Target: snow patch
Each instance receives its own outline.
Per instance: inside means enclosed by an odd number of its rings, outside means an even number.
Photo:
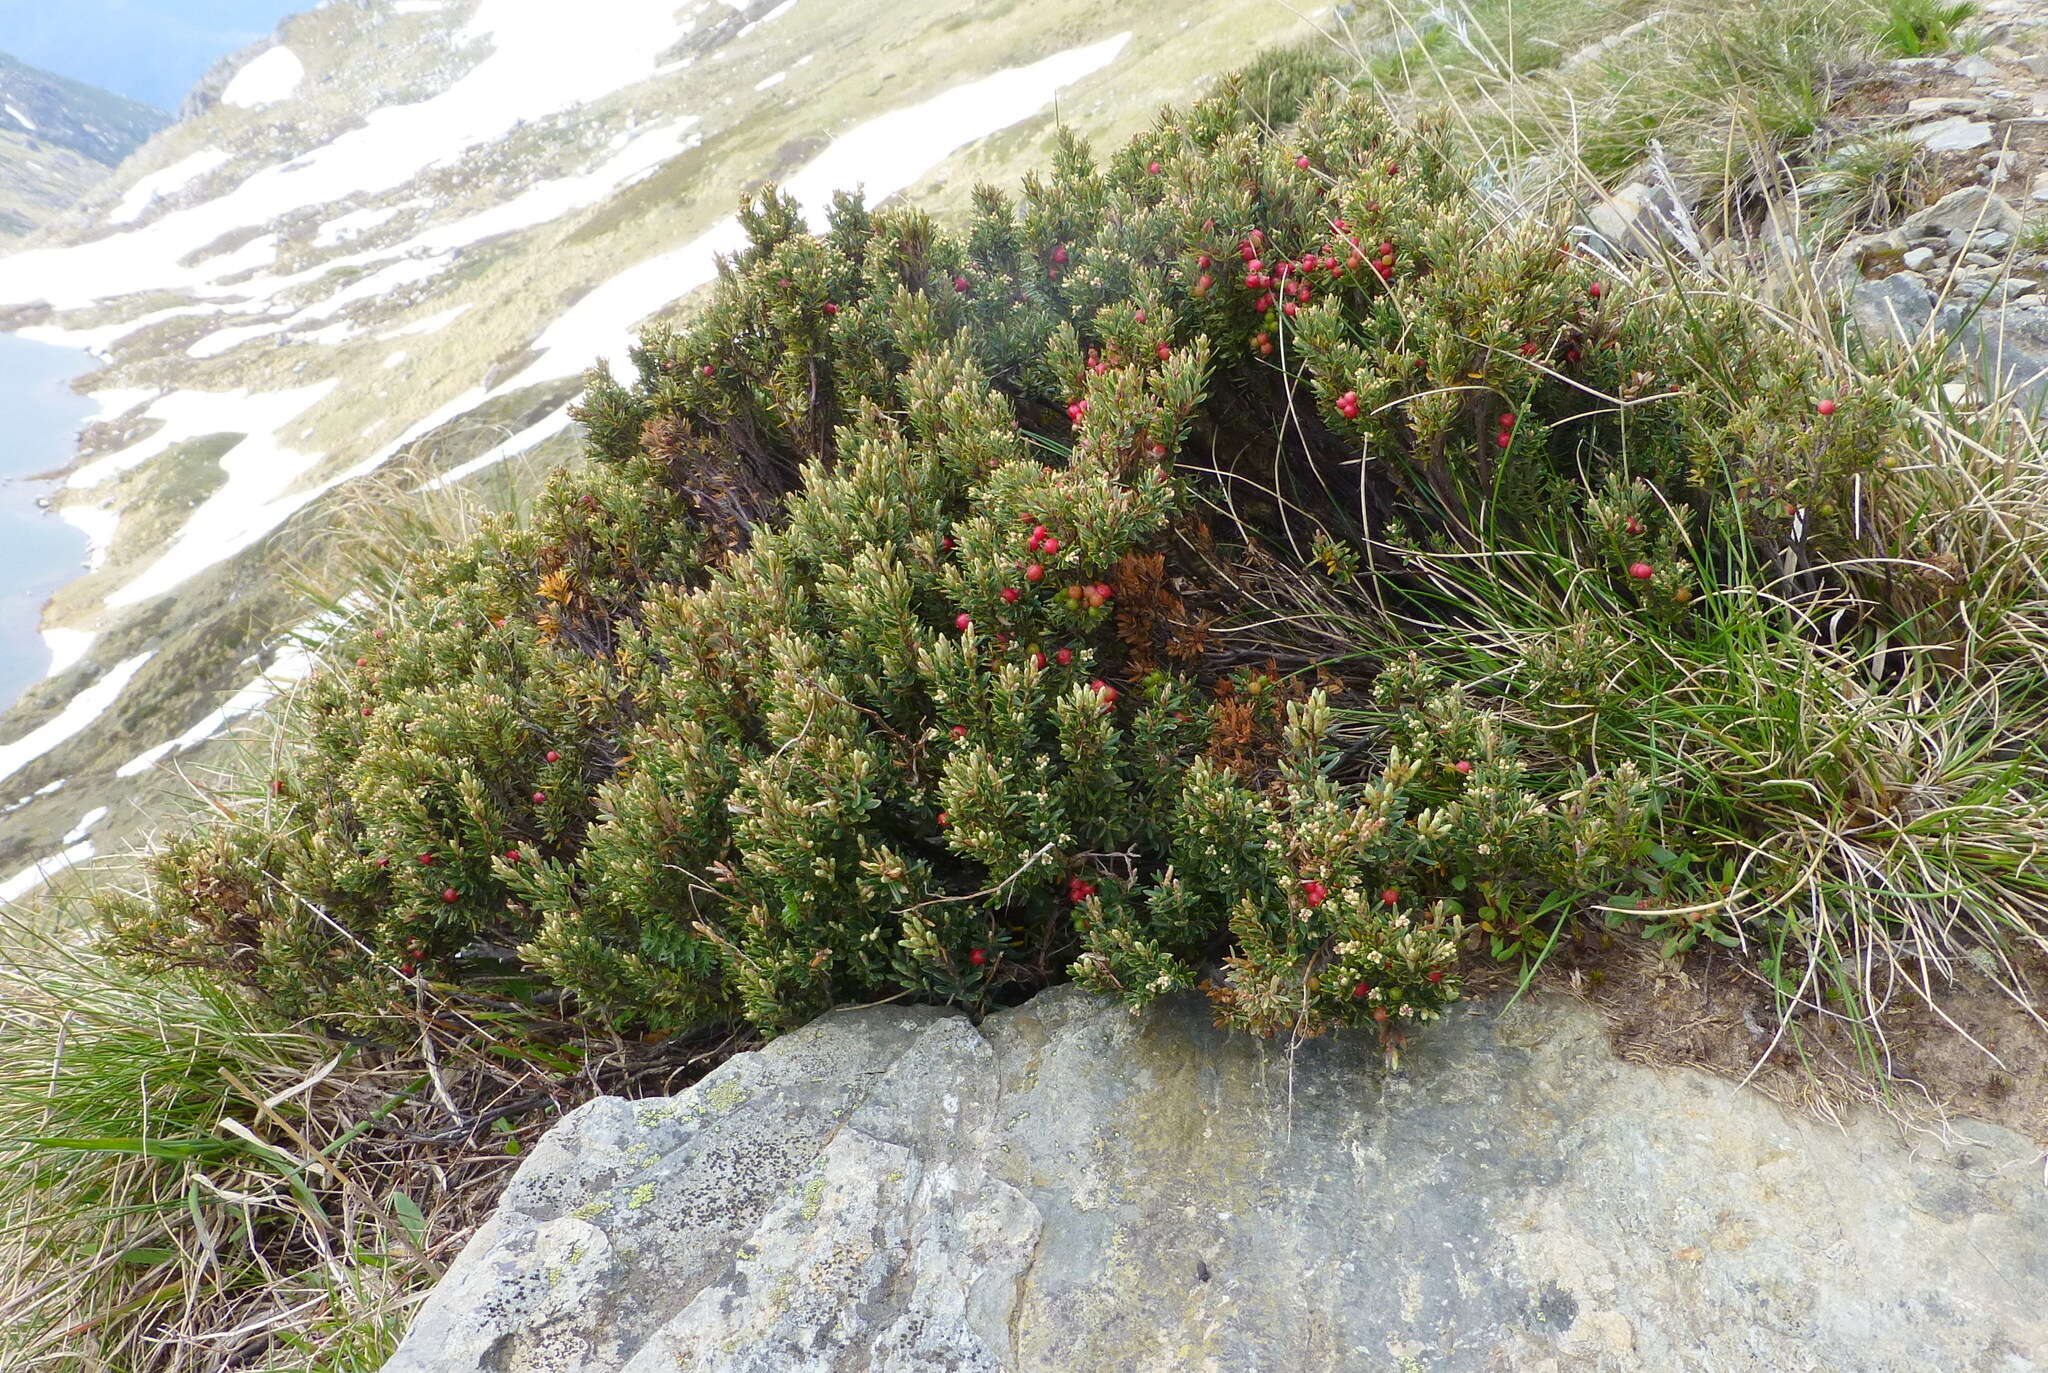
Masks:
[[[336,246],[368,233],[389,221],[410,205],[364,209],[344,214],[323,223],[313,239],[314,246],[322,248]]]
[[[11,743],[0,746],[0,781],[11,776],[87,728],[109,708],[139,670],[154,656],[152,651],[146,651],[121,662],[91,686],[81,691],[54,717]]]
[[[156,398],[142,414],[163,422],[155,433],[127,447],[98,458],[69,475],[66,484],[72,490],[90,489],[111,477],[149,462],[178,444],[208,434],[274,431],[310,407],[338,383],[331,380],[308,387],[269,393],[254,393],[239,389],[222,392],[172,391]]]
[[[386,357],[382,365],[385,370],[391,370],[400,366],[408,360],[410,355],[405,349],[395,350]]]
[[[743,38],[755,30],[788,14],[794,7],[796,0],[784,0],[758,19],[752,20],[741,28],[734,39]],[[743,10],[743,6],[735,6]]]
[[[75,502],[57,506],[54,511],[61,519],[79,529],[88,539],[88,547],[85,566],[88,571],[96,571],[105,565],[119,521],[118,512],[99,506]],[[58,670],[53,664],[52,673]]]
[[[1058,90],[1111,64],[1132,35],[1124,34],[952,88],[928,100],[878,116],[844,134],[786,181],[783,188],[805,205],[812,226],[820,229],[833,191],[863,186],[870,205],[904,190],[958,149],[1030,116],[1051,101]],[[620,354],[634,325],[712,279],[718,255],[743,248],[746,239],[735,217],[727,217],[681,248],[639,263],[591,291],[549,325],[531,345],[540,355],[498,391],[581,372],[595,357]]]
[[[567,428],[572,422],[568,407],[564,407],[507,439],[493,448],[422,484],[420,491],[440,490],[507,459],[530,450]]]
[[[178,736],[144,751],[117,769],[116,776],[124,779],[145,772],[173,753],[189,750],[218,736],[229,723],[259,709],[310,674],[318,662],[315,650],[300,643],[290,643],[278,651],[270,666],[221,705]]]
[[[43,628],[41,633],[52,659],[45,676],[54,677],[68,670],[82,659],[98,635],[95,631],[52,626]]]
[[[263,537],[327,487],[317,486],[295,493],[290,488],[324,456],[287,448],[277,441],[275,430],[322,399],[340,383],[336,378],[268,397],[281,411],[287,397],[296,404],[289,414],[252,432],[218,460],[227,481],[197,508],[160,557],[132,581],[106,598],[110,608],[135,604],[166,592],[193,574],[241,551]]]
[[[30,131],[36,131],[38,127],[30,117],[9,102],[5,107],[6,112],[19,124]]]
[[[0,903],[10,903],[18,901],[76,865],[93,857],[95,853],[94,846],[87,840],[49,857],[37,861],[0,883]]]
[[[288,47],[278,46],[267,50],[242,67],[222,91],[220,99],[223,104],[244,108],[255,108],[289,99],[296,93],[305,76],[305,68],[300,59]]]
[[[786,79],[788,74],[786,70],[777,72],[755,84],[754,88],[755,92],[762,92],[770,89],[780,84]]]
[[[430,166],[456,159],[469,148],[499,140],[512,129],[597,100],[653,75],[657,56],[680,35],[676,7],[642,0],[583,0],[573,15],[535,0],[482,0],[454,38],[459,46],[489,43],[487,55],[447,89],[425,100],[375,109],[362,124],[287,164],[260,169],[220,198],[160,216],[142,233],[122,233],[81,245],[35,249],[0,258],[0,303],[47,302],[59,310],[138,291],[186,288],[202,293],[231,273],[222,261],[183,267],[182,260],[226,233],[271,222],[289,211],[382,192],[405,184]]]
[[[138,179],[125,193],[107,218],[110,223],[123,224],[133,222],[158,199],[168,198],[231,160],[231,153],[217,149],[204,149]]]
[[[75,845],[83,841],[93,828],[102,821],[110,812],[110,808],[103,805],[86,812],[60,841],[67,846]]]
[[[469,304],[462,304],[406,325],[388,331],[378,336],[380,340],[386,340],[431,334],[442,330],[473,307]]]

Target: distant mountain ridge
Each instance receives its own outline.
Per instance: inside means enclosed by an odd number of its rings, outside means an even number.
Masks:
[[[147,140],[172,122],[168,113],[80,81],[39,69],[0,51],[0,243],[27,235],[58,217]]]

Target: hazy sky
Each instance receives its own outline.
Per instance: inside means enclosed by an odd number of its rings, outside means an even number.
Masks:
[[[313,7],[315,0],[0,0],[0,49],[30,64],[97,85],[171,111],[214,60],[268,34],[283,16]]]

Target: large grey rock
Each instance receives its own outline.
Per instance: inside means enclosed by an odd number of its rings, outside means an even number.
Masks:
[[[1937,297],[1926,281],[1910,271],[1901,271],[1882,278],[1856,281],[1849,291],[1850,316],[1864,337],[1873,341],[1887,340],[1909,344],[1919,340],[1933,315]]]
[[[1972,185],[1950,192],[1934,204],[1908,217],[1901,228],[1908,239],[1947,235],[1953,244],[1956,235],[1971,235],[1998,232],[2017,236],[2021,227],[2020,215],[2003,198],[1982,186]]]
[[[1528,1373],[1628,1370],[2026,1373],[2048,1351],[2048,1194],[2034,1147],[1990,1126],[1907,1147],[1873,1119],[1825,1128],[1716,1078],[1617,1061],[1590,1013],[1567,1003],[1469,1008],[1424,1034],[1392,1075],[1362,1037],[1309,1043],[1296,1052],[1215,1031],[1199,1002],[1174,1001],[1141,1017],[1067,988],[984,1022],[889,1008],[837,1013],[719,1071],[676,1099],[590,1102],[549,1134],[424,1308],[386,1373],[1058,1371],[1518,1370]]]

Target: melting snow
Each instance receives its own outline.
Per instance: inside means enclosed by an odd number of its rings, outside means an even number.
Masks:
[[[134,676],[153,657],[153,652],[144,652],[122,662],[72,699],[59,714],[10,744],[0,745],[0,781],[11,776],[91,725],[115,700]]]
[[[788,74],[786,70],[777,72],[755,84],[754,91],[761,92],[771,89],[786,80]]]
[[[52,658],[46,676],[55,676],[67,670],[81,660],[97,636],[95,631],[52,626],[43,628],[41,632]]]
[[[959,148],[1026,118],[1048,103],[1058,90],[1112,63],[1131,36],[1126,33],[956,87],[921,103],[883,114],[842,135],[784,183],[784,190],[809,207],[809,220],[819,228],[832,191],[862,186],[871,205],[905,189]],[[742,248],[745,237],[736,219],[728,216],[679,249],[639,263],[591,291],[544,330],[532,345],[541,356],[498,390],[580,372],[598,355],[618,355],[634,325],[713,278],[717,255]]]
[[[103,805],[92,809],[81,816],[71,831],[64,835],[60,842],[68,846],[77,844],[86,838],[90,831],[109,814],[110,808]]]
[[[146,750],[118,768],[115,775],[126,779],[146,771],[171,754],[191,749],[217,736],[230,722],[255,711],[310,674],[317,663],[316,651],[299,643],[291,643],[280,649],[269,667],[220,706],[177,737]]]
[[[468,304],[462,304],[389,331],[377,336],[384,340],[436,333],[445,328],[472,307]]]
[[[337,382],[331,380],[307,387],[271,393],[253,393],[238,389],[222,392],[174,391],[156,398],[143,413],[163,422],[159,431],[127,447],[93,460],[70,475],[66,485],[74,490],[91,488],[112,476],[148,462],[178,444],[207,434],[268,432],[276,430],[326,395]]]
[[[138,218],[155,200],[173,195],[231,160],[231,154],[217,149],[204,149],[140,178],[127,190],[108,218],[109,223],[126,224]]]
[[[72,867],[94,856],[94,847],[88,840],[31,864],[0,884],[0,903],[14,902],[43,886]]]
[[[37,130],[37,126],[30,117],[10,103],[5,105],[6,112],[17,122],[25,128],[31,131]]]
[[[254,108],[288,99],[297,91],[305,75],[303,63],[289,48],[278,46],[265,51],[240,69],[221,92],[220,101],[225,104],[243,108]]]
[[[429,166],[455,159],[468,148],[499,139],[516,126],[583,105],[651,76],[656,58],[680,33],[673,6],[637,0],[585,0],[567,22],[560,8],[527,0],[482,0],[456,39],[461,44],[489,43],[489,51],[469,72],[433,98],[374,110],[364,124],[286,164],[262,169],[219,198],[157,218],[145,234],[127,233],[71,247],[36,249],[0,258],[0,303],[44,301],[60,309],[149,289],[206,288],[250,264],[217,261],[185,267],[181,261],[225,233],[268,223],[285,212],[400,187]]]
[[[413,205],[363,209],[341,215],[322,224],[313,241],[316,247],[332,247],[361,236],[379,227]]]
[[[794,8],[796,0],[784,0],[767,13],[743,26],[735,37],[741,39],[760,27],[784,16]],[[743,11],[745,6],[735,6]]]
[[[335,378],[308,387],[260,398],[273,403],[281,417],[260,425],[218,460],[227,481],[198,507],[161,556],[132,581],[106,598],[110,608],[133,604],[165,592],[198,571],[241,551],[263,537],[325,487],[293,494],[290,487],[323,456],[285,448],[274,435],[286,421],[314,405],[339,383]],[[200,432],[221,432],[218,426]],[[294,408],[283,414],[287,402]]]
[[[88,547],[85,565],[88,571],[96,571],[105,564],[119,520],[119,513],[101,506],[75,502],[57,506],[55,512],[61,519],[79,529],[87,537]],[[53,664],[52,675],[58,670]]]

